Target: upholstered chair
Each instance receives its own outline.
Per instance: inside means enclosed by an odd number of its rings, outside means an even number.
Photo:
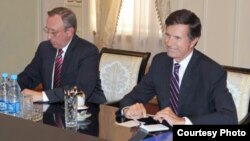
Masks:
[[[103,48],[101,51],[100,64],[99,66],[102,88],[109,104],[112,103],[116,103],[128,93],[132,90],[134,86],[138,83],[143,76],[145,72],[148,60],[150,56],[150,52],[140,52],[124,50],[115,49],[107,48]]]
[[[239,124],[249,124],[249,111],[250,89],[250,69],[236,67],[226,66],[225,67],[227,70],[227,86],[232,95],[233,98],[236,106]]]

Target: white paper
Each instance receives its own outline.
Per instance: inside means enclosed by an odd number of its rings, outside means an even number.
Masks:
[[[166,126],[162,124],[153,124],[149,125],[142,125],[139,127],[149,132],[151,132],[160,131],[169,130],[169,127]]]

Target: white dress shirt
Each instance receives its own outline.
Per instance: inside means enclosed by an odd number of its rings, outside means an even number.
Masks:
[[[62,59],[63,61],[66,52],[71,41],[71,39],[68,44],[63,48],[62,47],[63,52],[62,55]],[[43,98],[43,102],[48,102],[49,100],[45,92],[43,91],[42,90]],[[53,86],[54,82],[53,84],[54,80],[54,75],[55,61],[54,64],[52,75],[52,80],[51,87],[53,90]],[[57,57],[58,52],[58,50],[56,55]]]

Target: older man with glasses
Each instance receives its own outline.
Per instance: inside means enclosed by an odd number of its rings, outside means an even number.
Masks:
[[[96,46],[89,42],[85,40],[80,38],[76,35],[77,25],[77,20],[75,14],[69,9],[62,7],[57,7],[48,12],[48,16],[46,26],[44,29],[45,33],[47,33],[48,40],[41,42],[32,61],[18,76],[18,82],[22,90],[22,94],[27,95],[32,95],[34,103],[38,101],[51,103],[64,101],[64,90],[77,86],[79,90],[83,91],[86,95],[86,101],[89,102],[98,104],[107,102],[101,87],[99,75],[99,52]],[[43,88],[42,92],[33,90],[38,84],[42,84]]]

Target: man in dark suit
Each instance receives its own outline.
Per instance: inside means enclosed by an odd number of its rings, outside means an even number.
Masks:
[[[130,119],[139,119],[147,116],[145,108],[143,104],[147,103],[151,99],[155,96],[157,97],[158,103],[161,110],[154,115],[154,119],[161,122],[165,120],[171,125],[180,124],[237,124],[237,119],[236,108],[233,99],[226,86],[227,73],[225,69],[214,61],[194,48],[200,38],[201,32],[201,25],[200,20],[193,12],[183,9],[174,12],[169,15],[165,22],[166,26],[165,39],[166,49],[166,53],[160,53],[154,57],[149,71],[136,87],[127,95],[121,100],[121,113]],[[177,86],[173,86],[179,89],[172,93],[173,87],[169,84],[176,78],[171,78],[172,76],[174,65],[178,63],[180,67],[179,67]],[[177,96],[173,96],[173,93],[178,93]],[[174,101],[171,97],[177,97]]]
[[[99,52],[96,46],[85,40],[80,38],[76,35],[77,23],[76,17],[74,13],[70,10],[66,8],[62,7],[57,7],[48,12],[48,16],[46,26],[43,30],[47,33],[48,41],[41,42],[32,61],[18,76],[18,82],[22,90],[22,94],[27,95],[33,95],[33,101],[40,101],[53,103],[56,102],[64,102],[64,90],[69,89],[76,85],[78,89],[83,91],[86,95],[86,101],[99,104],[101,103],[105,103],[106,99],[102,90],[101,87],[99,75]],[[39,84],[40,82],[44,88],[42,92],[31,90]],[[56,66],[56,56],[59,56],[59,50],[62,50],[62,53],[59,58],[62,63],[61,65]],[[60,67],[62,69],[57,69]]]

